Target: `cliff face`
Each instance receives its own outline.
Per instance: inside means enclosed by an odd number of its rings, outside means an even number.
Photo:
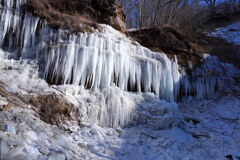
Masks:
[[[99,19],[101,23],[109,24],[110,25],[114,28],[125,33],[127,32],[127,27],[125,21],[125,16],[123,10],[116,2],[116,0],[95,0],[97,1],[92,1],[92,6],[98,13],[98,19]]]
[[[115,1],[111,0],[97,0],[93,1],[89,0],[41,0],[43,1],[35,0],[29,0],[27,4],[25,5],[27,10],[34,14],[34,15],[47,20],[50,25],[55,28],[61,28],[68,29],[74,31],[79,31],[83,32],[90,31],[94,28],[100,29],[98,23],[102,23],[110,25],[114,28],[124,33],[128,31],[125,22],[125,17],[123,11],[119,5]]]

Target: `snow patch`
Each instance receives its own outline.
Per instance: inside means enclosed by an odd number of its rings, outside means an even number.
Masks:
[[[240,45],[240,22],[235,22],[237,23],[234,23],[225,27],[215,29],[217,30],[213,32],[210,35],[217,37],[219,37],[225,39],[229,42],[231,42],[237,45]]]

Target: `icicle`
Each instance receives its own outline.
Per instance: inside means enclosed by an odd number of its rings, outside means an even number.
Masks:
[[[178,66],[176,62],[171,62],[164,54],[156,53],[142,47],[136,46],[128,42],[123,42],[117,43],[115,39],[114,35],[106,35],[109,37],[101,38],[96,34],[91,34],[87,35],[80,33],[81,34],[71,36],[66,43],[65,41],[66,46],[59,46],[61,45],[59,41],[54,43],[59,44],[58,47],[53,46],[44,51],[46,55],[46,72],[49,79],[56,82],[55,80],[61,80],[57,83],[67,84],[71,83],[77,85],[84,85],[91,89],[101,89],[109,86],[113,83],[123,90],[128,91],[134,90],[140,92],[154,92],[162,98],[172,101],[175,99],[174,93],[174,88],[179,80],[179,76],[174,78],[175,74],[173,71],[179,75],[178,70]],[[78,40],[83,38],[81,37],[86,37],[84,45],[79,45]],[[59,37],[65,37],[66,32],[59,32]]]
[[[185,96],[192,95],[199,98],[212,97],[217,89],[224,86],[227,81],[232,81],[228,79],[216,76],[210,76],[208,79],[204,74],[208,73],[216,63],[221,63],[212,60],[208,60],[198,69],[194,70],[193,75],[187,75],[184,70],[178,66],[177,58],[170,60],[165,54],[154,52],[137,44],[133,44],[132,40],[107,25],[102,25],[104,32],[95,31],[95,33],[79,33],[73,34],[66,30],[56,30],[49,27],[46,22],[28,13],[21,15],[21,6],[28,0],[2,0],[3,7],[0,10],[1,15],[0,20],[0,47],[4,50],[11,52],[9,58],[22,59],[34,59],[38,60],[42,73],[49,82],[55,84],[71,84],[83,86],[88,89],[95,90],[101,90],[114,84],[123,91],[144,92],[153,92],[162,99],[172,102],[176,100],[183,95]]]

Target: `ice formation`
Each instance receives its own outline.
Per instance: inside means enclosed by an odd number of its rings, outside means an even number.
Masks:
[[[114,30],[108,26],[104,26],[106,33],[81,33],[73,34],[65,30],[54,30],[48,27],[47,23],[36,17],[31,16],[30,13],[20,14],[20,5],[25,1],[20,1],[16,4],[11,1],[3,1],[3,7],[1,19],[1,26],[0,31],[1,35],[0,43],[3,48],[14,53],[10,58],[30,58],[37,59],[44,64],[45,71],[44,74],[50,82],[57,84],[67,84],[71,83],[77,85],[83,85],[94,90],[104,88],[114,84],[123,90],[127,91],[150,92],[154,92],[162,98],[173,102],[177,97],[177,87],[180,80],[177,63],[169,60],[166,55],[153,52],[138,45],[133,45],[131,40]],[[10,8],[16,8],[15,12],[8,9]]]
[[[3,51],[0,50],[0,58],[17,59],[26,59],[36,61],[38,64],[40,75],[46,79],[50,84],[72,84],[77,88],[80,86],[90,90],[93,103],[95,107],[91,107],[91,103],[83,105],[77,104],[85,107],[81,111],[86,121],[104,126],[109,126],[114,127],[127,125],[135,118],[153,116],[155,111],[159,113],[159,117],[170,114],[170,118],[166,126],[170,126],[173,122],[172,115],[176,115],[174,104],[170,105],[170,110],[165,112],[165,108],[160,105],[167,106],[169,104],[154,99],[154,104],[149,103],[145,104],[145,100],[146,95],[142,95],[142,101],[136,104],[137,98],[131,98],[129,91],[139,94],[148,92],[152,92],[162,100],[173,102],[184,96],[195,96],[200,99],[205,98],[214,97],[215,91],[225,86],[225,84],[234,83],[234,80],[230,78],[226,71],[232,66],[221,63],[215,57],[205,57],[205,63],[199,68],[195,69],[191,75],[187,75],[184,70],[185,69],[178,66],[177,58],[170,59],[163,53],[154,52],[140,45],[121,33],[106,25],[102,25],[103,31],[95,30],[95,33],[72,33],[71,31],[59,29],[58,30],[50,28],[46,21],[32,15],[23,9],[22,6],[28,0],[2,0],[0,8],[0,47]],[[136,115],[136,109],[140,107],[142,102],[149,107],[148,109],[144,108]],[[156,122],[162,124],[162,119],[156,118]],[[147,119],[138,123],[148,123]],[[160,125],[155,128],[165,128]],[[86,103],[86,99],[80,102]],[[214,73],[208,75],[205,73]],[[73,89],[78,93],[77,89]],[[220,67],[218,71],[215,70]]]
[[[157,96],[152,93],[134,93],[123,91],[119,88],[113,86],[107,87],[100,91],[98,90],[95,91],[87,90],[82,87],[71,85],[65,85],[51,86],[51,89],[46,82],[38,77],[38,67],[35,62],[29,62],[26,60],[9,60],[0,58],[0,83],[7,87],[8,91],[15,94],[20,95],[25,98],[37,95],[45,95],[53,93],[60,95],[64,95],[66,101],[70,101],[74,104],[75,108],[74,116],[81,118],[81,122],[96,124],[102,127],[111,127],[116,128],[120,126],[123,127],[138,124],[142,124],[154,129],[165,129],[177,124],[178,118],[177,106],[176,103],[169,103],[160,100]],[[0,107],[7,104],[7,99],[0,97]]]
[[[85,90],[84,88],[70,85],[65,85],[49,87],[46,82],[41,79],[37,76],[37,68],[25,60],[18,61],[12,60],[0,59],[0,87],[3,82],[7,89],[14,92],[13,97],[17,106],[10,110],[5,110],[0,112],[1,159],[64,159],[97,159],[101,160],[112,159],[138,159],[142,160],[149,159],[180,159],[185,158],[194,160],[217,159],[224,159],[225,155],[232,154],[236,159],[239,155],[239,130],[240,106],[239,99],[240,89],[235,90],[229,87],[229,92],[225,92],[223,98],[216,100],[193,101],[180,105],[180,109],[184,115],[188,115],[201,122],[196,124],[191,121],[184,121],[183,129],[176,127],[165,130],[153,130],[150,128],[159,129],[162,121],[164,123],[163,127],[170,122],[172,118],[177,118],[176,110],[178,105],[162,101],[152,93],[137,93],[125,92],[116,87],[107,88],[104,96],[100,91]],[[81,128],[77,125],[67,125],[67,132],[58,128],[43,122],[36,113],[34,106],[29,106],[29,103],[24,103],[23,99],[34,94],[38,95],[48,93],[54,91],[59,91],[66,94],[69,100],[81,104],[77,105],[82,113],[85,123],[81,124]],[[101,124],[96,117],[87,116],[92,111],[99,114],[107,112],[112,109],[105,106],[104,99],[105,96],[109,98],[116,96],[110,94],[119,94],[117,101],[121,104],[130,105],[134,102],[133,108],[130,112],[137,110],[139,115],[138,123],[148,125],[139,125],[123,129],[119,128],[104,128],[92,123]],[[11,104],[11,97],[0,97],[0,108],[7,103]],[[109,103],[109,107],[120,107],[122,106]],[[101,104],[97,103],[99,98],[103,96]],[[127,114],[127,110],[124,111],[117,114]],[[192,136],[200,136],[198,139]],[[115,117],[112,115],[104,115],[106,116]],[[111,122],[121,122],[115,120]]]
[[[212,94],[219,82],[214,78],[210,81],[205,78],[192,78],[193,81],[186,75],[183,69],[179,68],[176,57],[174,60],[170,60],[165,54],[153,52],[148,49],[141,46],[124,35],[116,31],[109,26],[103,25],[104,31],[102,32],[97,31],[94,33],[72,33],[66,30],[55,30],[50,28],[45,21],[33,16],[30,13],[22,11],[20,6],[27,2],[27,0],[18,1],[12,0],[3,0],[2,4],[0,24],[0,46],[11,53],[8,57],[17,59],[21,58],[26,59],[26,58],[38,60],[42,73],[48,81],[54,84],[71,84],[84,86],[89,89],[95,90],[100,89],[114,85],[118,86],[121,90],[139,92],[153,92],[162,99],[169,101],[176,101],[182,95],[196,95],[201,98]],[[208,89],[210,85],[211,89]]]
[[[196,92],[193,94],[196,98],[200,99],[207,98],[216,98],[217,96],[217,92],[215,91],[223,89],[227,86],[231,86],[235,84],[236,82],[232,77],[239,75],[239,73],[238,69],[231,64],[225,63],[220,62],[219,58],[215,56],[211,56],[207,54],[206,53],[203,57],[204,59],[204,63],[199,67],[194,69],[190,76],[189,77],[191,84],[191,91]]]

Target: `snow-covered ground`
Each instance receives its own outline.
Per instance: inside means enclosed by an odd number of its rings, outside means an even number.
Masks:
[[[19,60],[21,61],[0,59],[0,86],[5,87],[8,93],[7,95],[0,87],[1,94],[0,101],[1,110],[0,115],[1,159],[5,160],[32,160],[39,159],[43,160],[48,159],[52,160],[79,159],[113,159],[130,160],[134,159],[143,160],[149,159],[154,160],[183,160],[204,160],[208,159],[219,160],[225,160],[227,155],[231,155],[237,159],[240,155],[239,149],[240,147],[240,131],[239,127],[240,123],[240,88],[236,86],[225,90],[221,94],[218,99],[211,100],[197,101],[190,98],[183,103],[179,103],[179,109],[180,113],[175,113],[174,105],[160,100],[152,94],[145,94],[143,99],[142,94],[133,94],[125,92],[113,87],[107,89],[109,99],[117,100],[115,104],[109,104],[118,107],[116,103],[121,103],[125,105],[131,106],[131,103],[144,102],[140,107],[142,115],[140,115],[138,125],[134,124],[124,128],[113,126],[112,128],[104,127],[104,121],[99,123],[89,121],[83,117],[80,127],[71,122],[62,129],[46,123],[42,121],[34,108],[28,101],[28,97],[40,94],[54,93],[64,95],[65,99],[75,104],[80,102],[85,103],[81,105],[92,106],[93,110],[84,111],[81,107],[83,113],[87,114],[89,112],[95,113],[98,108],[97,104],[100,93],[88,91],[83,89],[78,90],[77,87],[69,85],[59,86],[50,86],[42,79],[38,78],[38,68],[34,61]],[[178,125],[173,125],[171,129],[159,130],[159,125],[171,122],[168,118],[171,118],[171,114],[176,118],[173,122],[179,122]],[[167,112],[165,120],[158,116],[162,110],[168,109],[174,109]],[[161,106],[170,106],[166,108],[161,108]],[[127,98],[128,102],[124,102]]]
[[[233,43],[237,45],[240,45],[240,22],[236,22],[228,26],[219,28],[216,28],[215,31],[210,34],[210,35],[222,38],[228,41],[229,42]]]
[[[143,124],[149,128],[158,129],[168,128],[172,126],[177,126],[179,118],[177,108],[177,104],[173,103],[169,103],[162,101],[155,95],[151,93],[129,93],[121,90],[114,86],[106,88],[101,91],[90,91],[74,85],[50,86],[42,79],[38,77],[38,67],[35,61],[23,60],[14,60],[0,59],[0,110],[3,112],[0,112],[0,132],[1,142],[0,151],[1,159],[27,159],[31,160],[38,159],[94,159],[117,159],[117,150],[121,150],[123,139],[118,136],[125,131],[119,127],[128,124],[131,126],[138,124]],[[76,119],[61,125],[62,130],[55,126],[50,125],[42,121],[40,115],[37,110],[37,106],[33,106],[31,102],[31,98],[41,95],[48,95],[53,94],[61,96],[66,101],[73,103],[78,114],[72,117],[80,118],[81,122],[80,127]],[[113,128],[106,128],[110,126]]]

